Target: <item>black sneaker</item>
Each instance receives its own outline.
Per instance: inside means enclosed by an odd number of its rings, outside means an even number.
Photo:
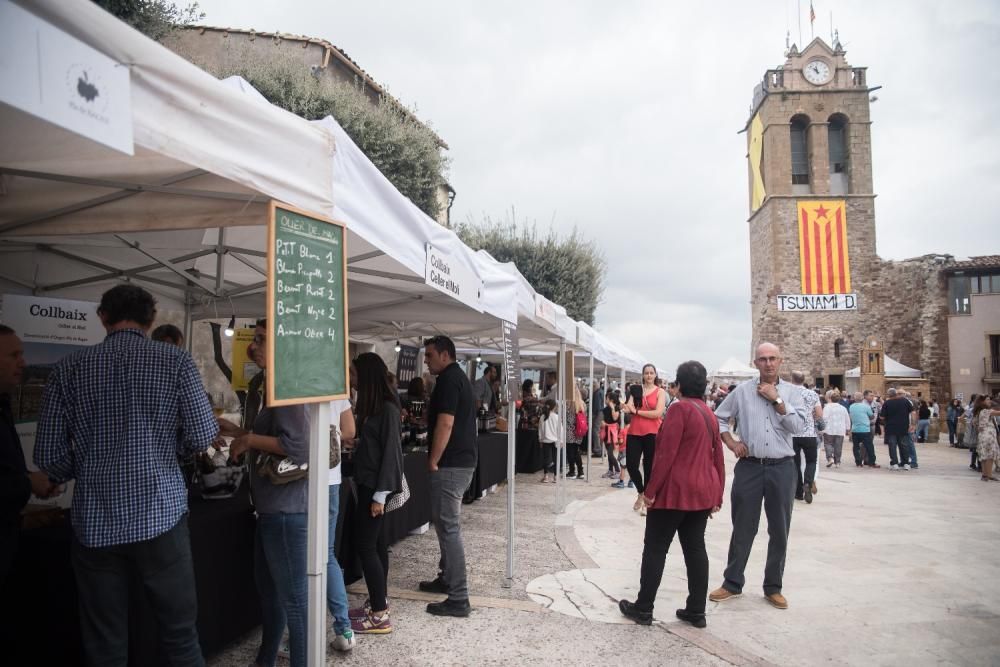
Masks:
[[[619,605],[619,609],[622,615],[640,625],[651,625],[653,618],[652,612],[645,612],[638,609],[635,604],[626,600],[620,600]]]
[[[468,617],[471,612],[471,607],[468,599],[458,600],[447,599],[441,602],[431,603],[427,604],[426,611],[431,614],[439,616]]]
[[[813,500],[813,493],[809,485],[804,485],[804,499],[807,504],[811,504]]]
[[[420,581],[418,587],[420,591],[434,593],[442,593],[447,594],[448,590],[447,586],[441,577],[439,576],[430,581]]]
[[[697,628],[705,628],[707,624],[705,614],[703,613],[693,613],[683,609],[677,609],[675,613],[677,618],[688,623]]]

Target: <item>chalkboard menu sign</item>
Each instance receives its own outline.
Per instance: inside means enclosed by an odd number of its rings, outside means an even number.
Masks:
[[[327,401],[348,396],[348,342],[345,229],[343,224],[279,203],[271,201],[268,234],[268,267],[267,406]]]

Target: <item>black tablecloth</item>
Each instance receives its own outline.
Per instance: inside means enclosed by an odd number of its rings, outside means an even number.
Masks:
[[[507,479],[508,434],[504,432],[485,432],[479,434],[478,443],[478,462],[472,486],[476,498],[481,497],[483,491]]]
[[[189,527],[198,601],[198,630],[203,654],[212,655],[260,624],[260,609],[253,578],[253,546],[255,523],[245,482],[239,493],[233,499],[208,501],[192,496],[189,500]],[[11,582],[13,594],[3,603],[5,628],[12,628],[19,641],[4,649],[15,654],[10,664],[83,665],[78,622],[75,580],[70,559],[72,530],[68,520],[44,528],[23,531]],[[140,585],[132,586],[129,631],[129,664],[143,667],[159,664],[156,624]],[[23,657],[17,654],[19,647],[26,652]]]
[[[534,473],[543,469],[543,456],[541,447],[539,446],[538,431],[534,430],[519,429],[516,433],[516,441],[515,448],[516,456],[515,460],[516,472],[521,473]]]

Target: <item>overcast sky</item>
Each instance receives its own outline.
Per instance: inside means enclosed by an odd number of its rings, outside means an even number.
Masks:
[[[678,2],[592,0],[588,2],[333,1],[198,0],[209,25],[295,33],[326,39],[344,50],[379,83],[431,125],[450,146],[450,182],[457,191],[452,220],[517,217],[566,234],[574,225],[601,245],[610,268],[595,326],[662,366],[669,377],[678,363],[694,357],[711,370],[730,356],[749,360],[751,346],[746,137],[737,133],[746,123],[753,90],[766,69],[782,65],[787,28],[800,48],[810,40],[807,0],[802,2],[802,43],[798,40],[797,0]],[[937,0],[817,2],[815,35],[830,41],[830,11],[851,65],[868,67],[868,84],[884,86],[871,109],[879,255],[898,260],[935,252],[963,256],[1000,253],[1000,39],[1000,4],[992,0],[941,2]]]

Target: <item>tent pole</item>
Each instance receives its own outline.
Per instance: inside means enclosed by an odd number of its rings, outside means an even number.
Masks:
[[[324,474],[308,474],[307,555],[308,613],[307,636],[307,664],[311,667],[323,667],[327,664],[326,619],[326,568],[328,552],[329,489],[325,463],[329,458],[330,416],[330,402],[309,404],[310,428],[309,461],[314,463],[313,468]]]
[[[591,459],[593,458],[594,430],[594,418],[597,408],[594,404],[594,356],[592,350],[589,354],[589,382],[588,387],[590,408],[588,418],[589,423],[587,443],[586,461],[587,459],[585,476],[588,485],[591,479],[590,475]]]
[[[190,289],[186,289],[184,302],[185,304],[184,327],[183,329],[185,341],[185,347],[188,353],[191,353],[193,344],[192,337],[193,327]]]
[[[517,413],[515,394],[518,386],[508,388],[509,411],[507,430],[507,535],[506,574],[503,584],[503,588],[511,588],[514,575],[514,510],[515,488],[516,427]]]
[[[565,489],[565,480],[564,476],[566,461],[565,461],[567,442],[566,438],[567,434],[567,386],[567,370],[565,361],[566,353],[566,345],[565,340],[560,340],[560,352],[557,366],[558,372],[557,378],[559,409],[559,416],[562,421],[562,427],[560,431],[560,440],[557,445],[556,460],[556,513],[562,513],[564,509],[563,500]]]

